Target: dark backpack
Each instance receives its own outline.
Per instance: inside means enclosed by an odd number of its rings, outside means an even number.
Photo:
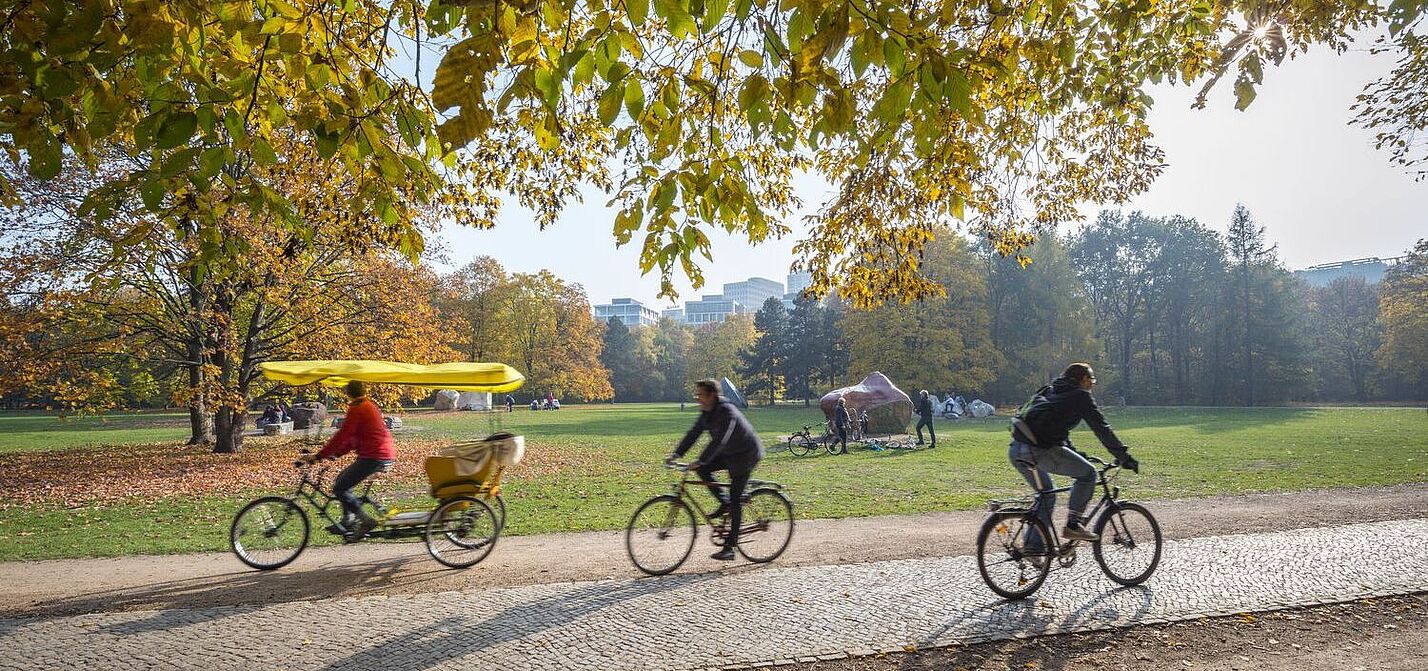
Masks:
[[[1013,427],[1034,445],[1038,445],[1036,429],[1040,424],[1040,420],[1051,407],[1051,402],[1046,395],[1052,390],[1049,384],[1039,389],[1020,406],[1012,421]]]

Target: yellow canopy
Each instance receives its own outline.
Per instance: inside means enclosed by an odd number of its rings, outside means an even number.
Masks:
[[[268,379],[296,386],[318,383],[333,387],[340,387],[350,380],[381,384],[400,384],[450,390],[501,393],[513,391],[521,387],[526,379],[522,374],[509,366],[498,363],[452,363],[425,365],[369,360],[311,360],[307,361],[276,361],[260,363],[258,367]]]

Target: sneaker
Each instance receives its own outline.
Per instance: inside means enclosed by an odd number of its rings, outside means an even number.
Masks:
[[[733,548],[726,547],[711,555],[711,559],[722,561],[731,561],[735,559],[735,552]]]
[[[348,534],[348,529],[340,523],[335,523],[326,527],[326,531],[335,535],[341,536]]]
[[[725,517],[730,513],[728,503],[721,503],[710,515],[711,518],[720,518]]]
[[[378,521],[370,517],[363,516],[352,531],[344,536],[344,540],[349,543],[358,541],[362,539],[372,530],[378,525]]]
[[[1099,540],[1098,536],[1086,529],[1079,523],[1068,523],[1063,529],[1061,535],[1063,539],[1092,542]]]

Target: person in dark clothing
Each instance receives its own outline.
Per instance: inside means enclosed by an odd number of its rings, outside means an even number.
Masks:
[[[684,455],[706,431],[712,439],[690,466],[704,481],[712,483],[714,471],[727,470],[730,482],[727,490],[710,483],[709,488],[720,504],[711,517],[729,516],[729,525],[722,549],[711,556],[715,560],[734,560],[742,518],[741,498],[754,469],[763,456],[764,450],[756,432],[747,420],[729,400],[719,395],[719,382],[705,379],[696,383],[695,397],[701,409],[698,419],[666,461],[671,463]]]
[[[921,390],[916,408],[919,419],[916,425],[916,429],[918,437],[917,444],[920,445],[924,444],[922,429],[925,425],[931,437],[931,448],[936,448],[936,435],[933,427],[934,409],[928,390]]]
[[[847,454],[847,434],[851,418],[846,405],[846,400],[840,397],[837,402],[833,415],[833,419],[835,430],[837,434],[837,439],[841,444],[841,451],[837,454]]]
[[[507,408],[508,413],[513,411],[515,400],[512,396],[508,394],[505,398],[505,404]]]
[[[1048,492],[1055,487],[1050,474],[1061,474],[1074,478],[1068,501],[1067,521],[1061,536],[1073,540],[1095,541],[1097,536],[1084,528],[1084,515],[1096,483],[1096,468],[1072,446],[1068,432],[1084,420],[1120,466],[1138,472],[1138,464],[1112,430],[1091,395],[1096,379],[1090,365],[1083,363],[1073,363],[1065,369],[1063,375],[1041,389],[1024,405],[1012,423],[1012,440],[1009,447],[1009,460],[1028,482],[1040,492]],[[1051,525],[1055,494],[1041,493],[1040,516],[1047,525]],[[1041,551],[1041,538],[1028,539],[1027,550]]]

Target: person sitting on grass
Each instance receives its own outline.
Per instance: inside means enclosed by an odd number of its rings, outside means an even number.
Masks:
[[[355,450],[357,458],[335,478],[332,484],[332,493],[339,501],[344,513],[342,521],[328,530],[341,534],[350,541],[359,540],[379,523],[363,510],[359,499],[352,490],[363,481],[391,466],[396,456],[393,438],[384,421],[382,410],[367,396],[364,383],[352,379],[344,386],[350,402],[343,424],[321,451],[312,455],[306,455],[301,459],[310,464],[325,459],[334,459]]]

